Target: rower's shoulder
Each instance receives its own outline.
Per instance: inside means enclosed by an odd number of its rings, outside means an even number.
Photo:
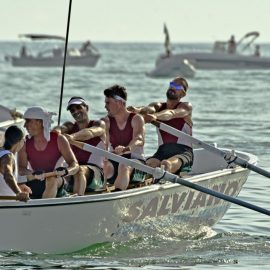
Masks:
[[[177,108],[185,108],[191,110],[192,110],[192,104],[189,102],[182,102],[178,104]]]

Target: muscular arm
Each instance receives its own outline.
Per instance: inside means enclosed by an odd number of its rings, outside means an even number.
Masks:
[[[102,140],[105,141],[105,122],[101,120],[102,121],[99,121],[95,122],[95,125],[89,128],[86,128],[79,131],[71,135],[72,139],[75,140],[83,141],[96,137],[101,137]]]
[[[28,160],[26,151],[25,144],[20,151],[18,153],[18,169],[19,175],[23,176],[26,175],[31,175],[32,173],[32,171],[27,168],[28,164]]]
[[[105,139],[106,149],[110,148],[109,147],[110,136],[109,133],[110,126],[110,122],[108,117],[105,117],[101,119],[104,121],[105,125],[105,137],[106,137]]]
[[[71,122],[65,122],[63,125],[54,127],[53,130],[61,134],[65,134],[70,132],[71,131],[73,127],[73,123]]]
[[[128,146],[126,147],[129,147],[131,151],[138,146],[143,146],[145,141],[145,132],[144,121],[143,117],[139,115],[135,115],[132,120],[132,122],[131,124],[133,128],[133,137]]]
[[[3,175],[4,179],[7,184],[15,194],[17,194],[21,192],[13,173],[14,169],[14,161],[11,154],[8,154],[1,158],[1,171]]]
[[[137,107],[129,106],[128,109],[130,111],[144,115],[145,114],[152,114],[156,112],[161,105],[161,103],[156,102],[152,102],[154,103],[151,103],[147,106],[141,106]]]
[[[68,174],[73,175],[77,173],[79,169],[79,165],[73,152],[68,141],[64,136],[60,135],[58,137],[58,142],[57,140],[59,150],[61,153],[66,162],[67,162],[68,166],[67,171],[68,169]]]
[[[190,118],[192,111],[192,105],[189,103],[182,103],[175,109],[167,109],[160,112],[154,114],[156,119],[156,120],[160,120],[167,121],[176,118]]]

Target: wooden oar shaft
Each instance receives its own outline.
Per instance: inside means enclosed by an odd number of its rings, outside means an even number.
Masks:
[[[153,121],[152,124],[156,126],[160,129],[177,137],[182,138],[188,140],[193,144],[197,145],[211,152],[220,156],[226,160],[227,154],[227,153],[213,146],[199,140],[185,133],[165,124],[158,121]],[[258,173],[269,178],[270,178],[270,172],[267,171],[263,169],[248,162],[248,161],[237,156],[236,155],[234,161],[232,162],[242,167]]]
[[[270,211],[266,209],[257,206],[238,199],[224,194],[204,187],[186,180],[182,179],[174,174],[164,171],[159,168],[153,168],[148,166],[141,163],[136,162],[114,154],[104,150],[82,142],[76,142],[77,145],[83,148],[83,150],[97,154],[108,158],[115,161],[137,169],[145,172],[154,176],[155,179],[164,178],[171,182],[180,184],[199,191],[213,196],[235,204],[239,205],[266,215],[270,216]]]

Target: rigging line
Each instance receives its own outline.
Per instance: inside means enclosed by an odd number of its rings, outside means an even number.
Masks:
[[[63,96],[64,82],[65,74],[66,58],[68,42],[69,33],[69,29],[71,13],[72,0],[70,0],[69,3],[68,19],[67,24],[66,35],[65,44],[64,57],[62,73],[61,89],[60,98],[59,108],[58,119],[58,125],[60,125],[61,116],[62,102]]]

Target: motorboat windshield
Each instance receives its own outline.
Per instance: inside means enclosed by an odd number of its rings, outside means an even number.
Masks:
[[[254,42],[259,36],[260,35],[259,32],[255,31],[245,34],[237,43],[236,41],[235,45],[236,53],[242,53],[252,46]],[[213,52],[216,53],[228,53],[229,51],[229,41],[216,41],[213,46]]]

